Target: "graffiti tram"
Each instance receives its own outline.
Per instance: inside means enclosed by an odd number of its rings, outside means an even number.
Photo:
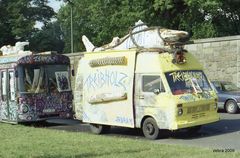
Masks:
[[[70,83],[70,62],[69,58],[64,55],[49,53],[41,54],[28,54],[0,56],[0,122],[9,122],[13,123],[24,122],[31,122],[49,119],[50,118],[71,118],[73,114],[72,111],[72,100],[73,98]]]

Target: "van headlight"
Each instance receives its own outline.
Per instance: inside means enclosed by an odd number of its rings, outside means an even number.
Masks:
[[[182,108],[178,108],[178,113],[177,111],[179,117],[180,116],[183,114],[183,109]]]

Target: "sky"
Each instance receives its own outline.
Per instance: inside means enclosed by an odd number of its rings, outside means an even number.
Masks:
[[[53,8],[55,12],[59,12],[58,11],[63,4],[64,4],[63,1],[49,0],[49,6]],[[35,28],[39,28],[39,29],[44,25],[40,22],[36,22]]]
[[[58,12],[59,8],[60,10],[61,5],[63,5],[63,2],[62,1],[50,0],[49,1],[49,6],[50,6],[55,10],[53,11]]]

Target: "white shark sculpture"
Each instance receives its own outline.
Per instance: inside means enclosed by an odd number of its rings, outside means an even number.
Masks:
[[[102,51],[107,49],[118,50],[124,50],[134,48],[163,48],[170,48],[168,47],[177,43],[185,42],[189,39],[189,35],[188,32],[176,30],[167,29],[158,27],[149,27],[146,25],[140,20],[139,21],[135,23],[135,26],[131,32],[122,38],[114,37],[111,43],[108,44],[100,47],[95,47],[84,34],[82,37],[82,40],[86,49],[87,52],[91,52]]]
[[[19,54],[27,52],[30,52],[28,51],[24,51],[24,46],[29,45],[29,42],[17,42],[16,41],[15,46],[6,45],[1,47],[0,50],[2,51],[3,55],[16,54],[18,53]]]

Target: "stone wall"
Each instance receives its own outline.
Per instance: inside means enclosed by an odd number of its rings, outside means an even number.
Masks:
[[[193,44],[186,45],[185,48],[186,49],[197,57],[202,64],[205,70],[205,72],[210,80],[218,80],[231,81],[238,85],[240,88],[240,36],[228,36],[230,37],[213,38],[209,39],[205,39],[195,40]]]
[[[194,44],[190,44],[185,46],[185,50],[186,49],[197,57],[202,64],[204,68],[204,70],[210,80],[218,80],[231,81],[238,85],[240,88],[240,35],[238,36],[233,36],[216,38],[202,39],[198,40],[194,40]],[[72,69],[74,69],[76,74],[79,59],[81,58],[82,53],[75,53],[71,54],[65,54],[70,57],[71,61]],[[72,86],[75,81],[75,80],[73,77],[72,82]]]

